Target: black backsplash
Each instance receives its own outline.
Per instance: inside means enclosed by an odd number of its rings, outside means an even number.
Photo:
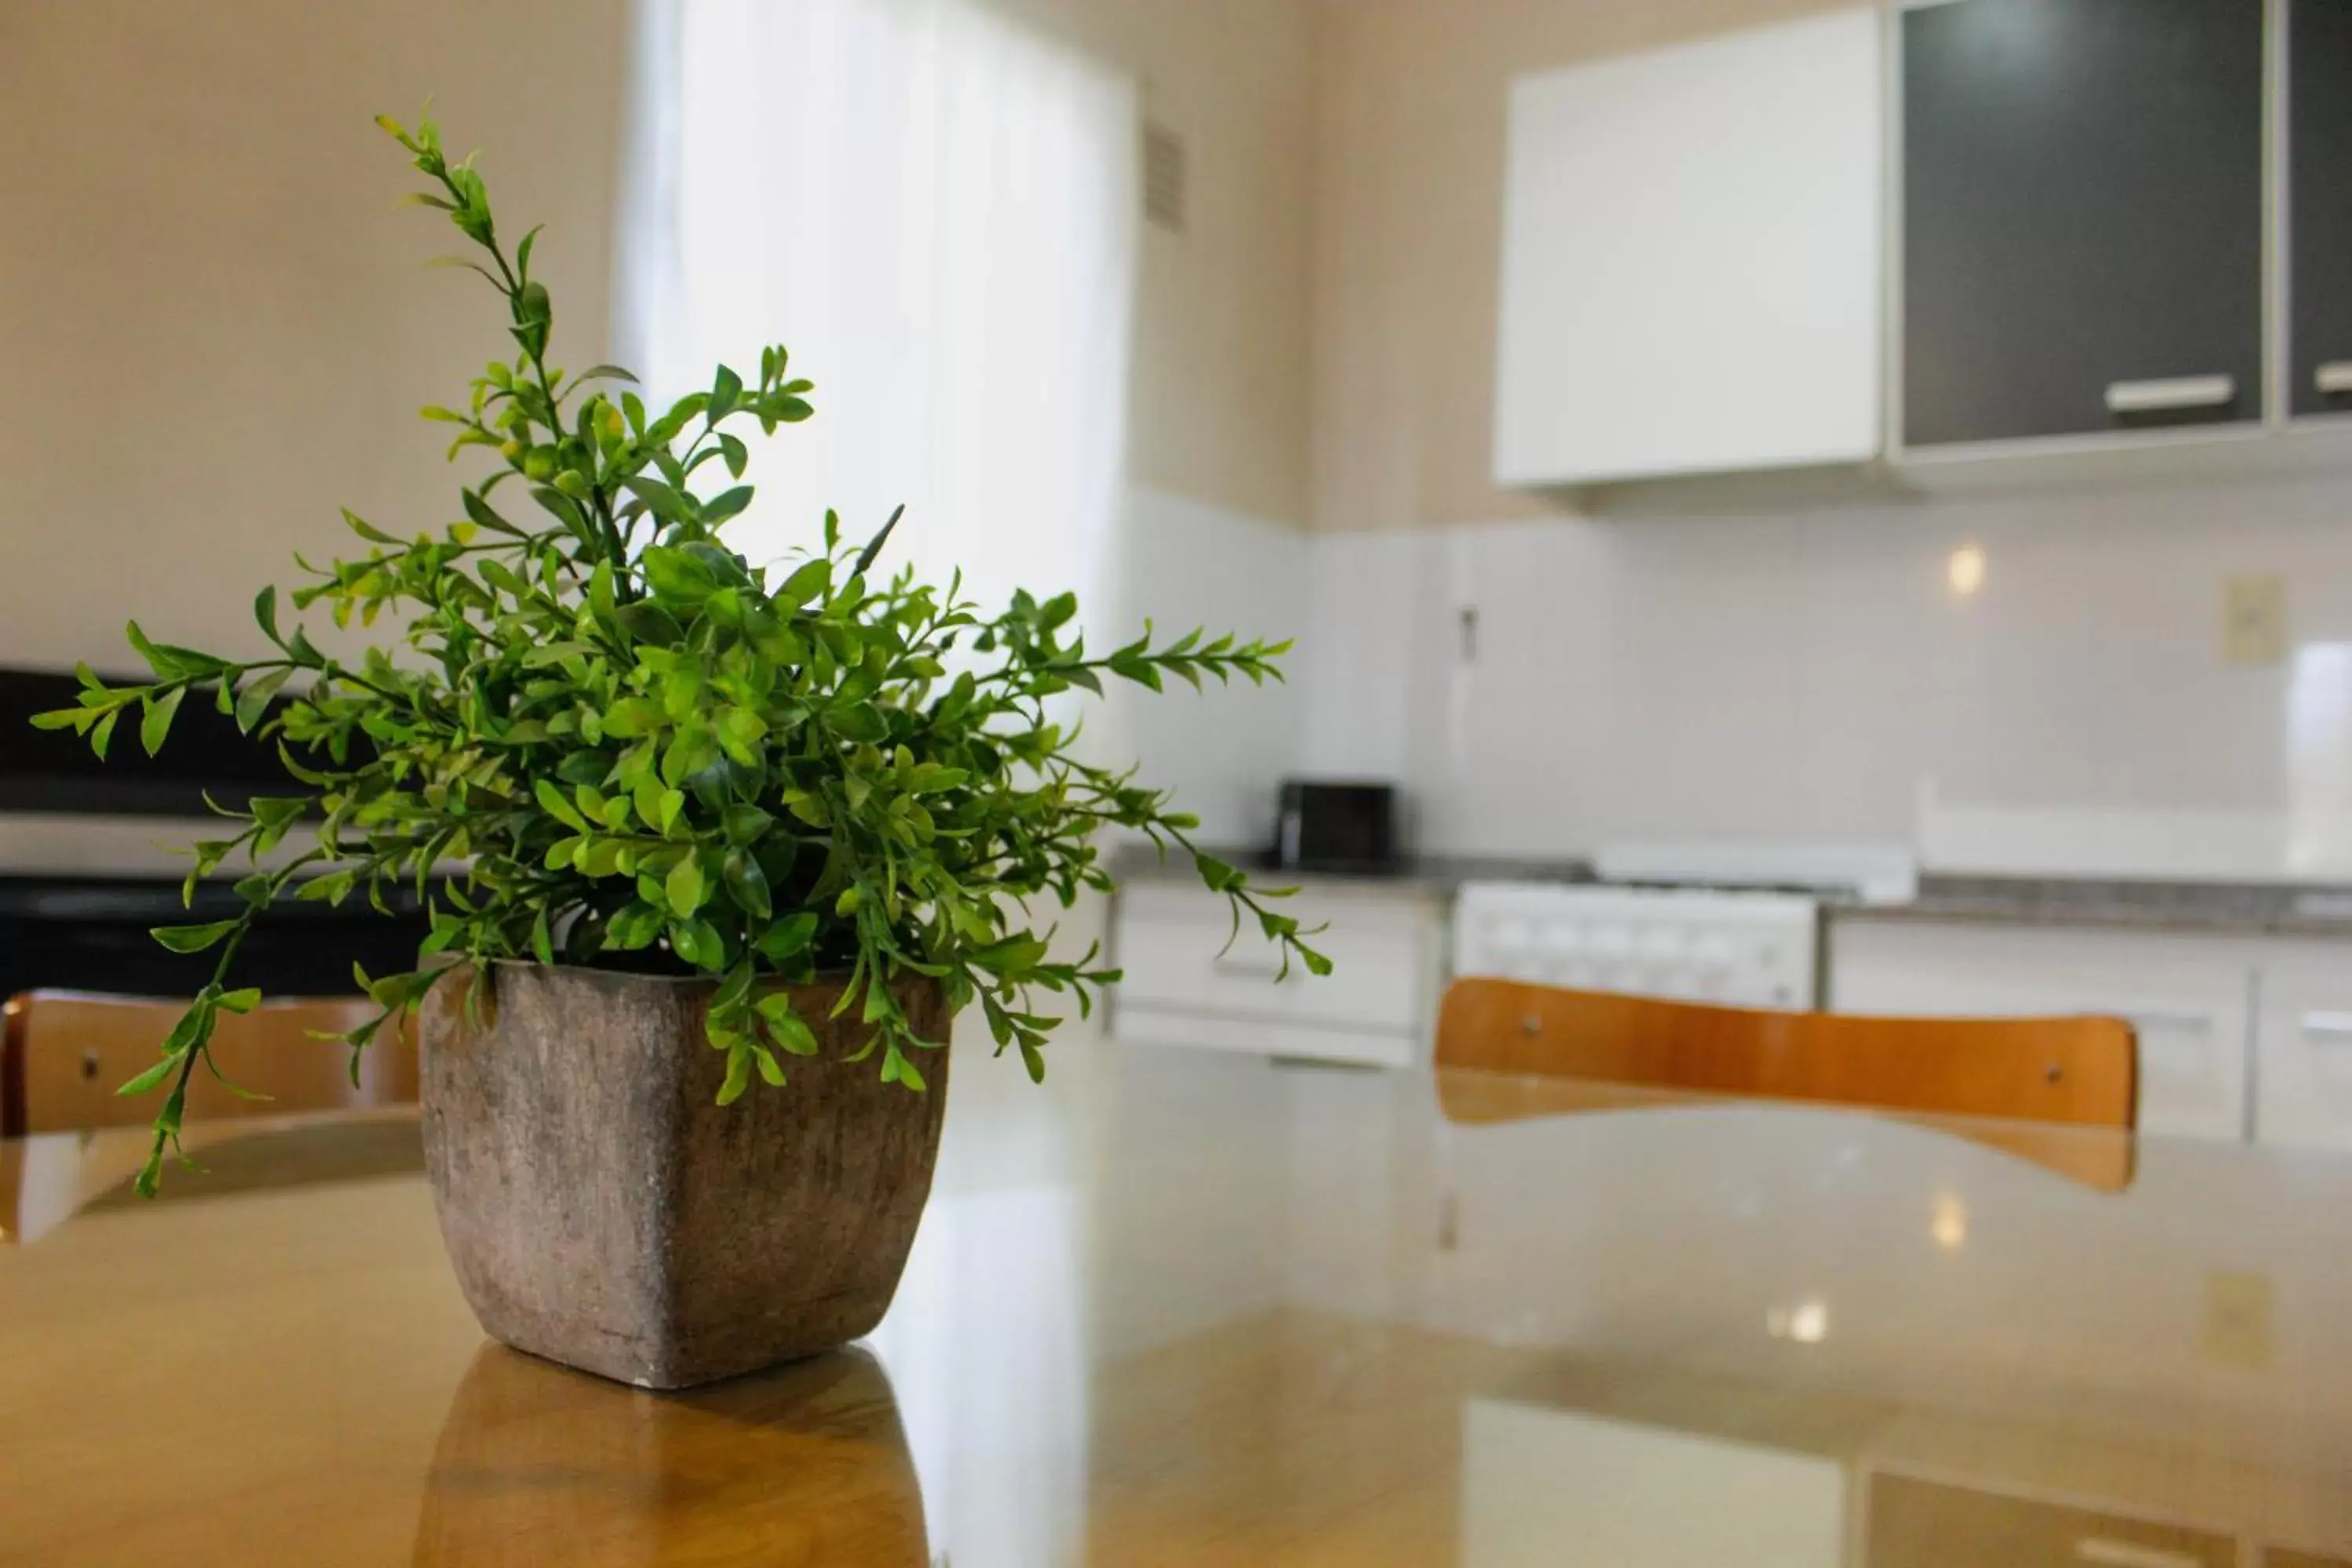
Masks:
[[[161,948],[149,933],[153,926],[231,919],[243,907],[224,883],[201,884],[192,907],[183,907],[180,883],[138,879],[0,878],[0,997],[32,989],[63,989],[162,998],[191,996],[210,980],[217,953],[176,954]],[[286,996],[325,996],[355,994],[354,962],[378,975],[412,970],[430,922],[412,890],[404,889],[387,918],[356,895],[338,910],[317,902],[283,902],[261,916],[238,951],[232,983]]]
[[[33,729],[32,714],[75,705],[80,684],[72,674],[0,668],[0,812],[102,816],[207,816],[205,795],[237,807],[255,794],[289,794],[295,786],[272,744],[243,734],[205,699],[192,698],[177,714],[168,741],[152,759],[139,742],[133,713],[120,721],[107,760],[100,761],[79,733]],[[142,873],[75,877],[12,875],[0,866],[0,997],[39,987],[162,997],[191,995],[209,979],[215,955],[168,953],[149,936],[151,927],[229,918],[242,907],[226,880],[200,884],[191,907],[184,906],[180,879]],[[379,974],[414,968],[417,946],[430,925],[412,888],[391,899],[389,917],[355,896],[339,910],[318,902],[283,901],[260,918],[238,953],[235,981],[277,995],[334,995],[353,993],[352,963]]]
[[[228,805],[257,793],[284,793],[290,782],[274,745],[240,733],[230,717],[220,714],[207,697],[192,696],[176,715],[171,733],[157,755],[150,757],[139,742],[135,713],[124,715],[103,762],[93,754],[87,738],[70,730],[36,730],[29,721],[36,712],[75,706],[80,685],[72,674],[0,668],[0,812],[189,816],[205,816],[205,791]]]

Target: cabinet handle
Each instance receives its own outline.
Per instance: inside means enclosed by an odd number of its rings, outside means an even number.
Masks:
[[[2338,1044],[2352,1044],[2352,1013],[2341,1012],[2315,1011],[2303,1014],[2299,1021],[2301,1030],[2306,1036],[2317,1041]]]
[[[2234,376],[2219,374],[2110,383],[2105,393],[2105,405],[2111,414],[2125,415],[2192,410],[2226,406],[2236,397]]]
[[[2323,363],[2315,368],[2314,378],[2315,389],[2322,395],[2333,395],[2352,393],[2352,361],[2338,361]]]
[[[2201,1559],[2192,1555],[2103,1537],[2084,1537],[2076,1542],[2075,1555],[2080,1561],[2107,1568],[2201,1568]]]
[[[1213,961],[1213,968],[1219,974],[1237,978],[1249,978],[1272,982],[1280,978],[1281,971],[1278,963],[1269,960],[1251,960],[1220,957]]]

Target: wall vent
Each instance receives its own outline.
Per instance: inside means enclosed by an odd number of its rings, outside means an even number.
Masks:
[[[1143,184],[1145,217],[1150,224],[1177,234],[1184,231],[1188,194],[1187,150],[1184,142],[1173,130],[1147,121],[1143,128]]]

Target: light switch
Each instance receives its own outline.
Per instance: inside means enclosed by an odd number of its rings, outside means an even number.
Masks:
[[[2230,665],[2242,667],[2269,667],[2284,663],[2289,650],[2285,584],[2282,576],[2272,574],[2231,576],[2224,583],[2224,659]]]

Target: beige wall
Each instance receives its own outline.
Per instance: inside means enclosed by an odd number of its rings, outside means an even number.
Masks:
[[[1187,143],[1191,174],[1189,225],[1181,235],[1146,226],[1139,289],[1130,468],[1137,481],[1269,521],[1302,525],[1307,517],[1309,165],[1312,25],[1307,0],[996,0],[1002,5],[1136,75],[1146,115],[1179,132]]]
[[[446,226],[394,203],[414,175],[369,121],[380,110],[408,118],[430,94],[456,145],[478,147],[501,213],[515,230],[544,219],[539,269],[556,292],[558,356],[577,365],[605,354],[623,84],[630,27],[627,0],[5,0],[0,16],[0,662],[123,664],[120,621],[134,610],[156,636],[249,647],[245,608],[256,585],[289,577],[290,552],[335,550],[340,504],[400,530],[434,525],[453,516],[454,479],[416,406],[461,395],[465,379],[505,343],[494,300],[472,275],[420,265],[458,245]],[[1306,522],[1308,16],[1305,0],[1002,0],[1142,79],[1147,110],[1187,135],[1194,171],[1192,225],[1181,236],[1148,229],[1140,278],[1131,468],[1140,483],[1293,527]]]
[[[1544,516],[1547,504],[1489,482],[1507,82],[1514,75],[1822,9],[1830,0],[1321,0],[1314,20],[1317,79],[1313,132],[1311,520],[1318,529],[1360,531]]]
[[[290,576],[292,550],[329,552],[349,539],[337,519],[341,503],[399,530],[437,525],[457,514],[444,441],[414,410],[462,396],[464,380],[506,343],[496,298],[471,274],[420,265],[460,245],[438,216],[394,205],[417,176],[370,120],[379,110],[411,118],[429,94],[458,147],[477,146],[502,217],[514,232],[546,220],[536,268],[556,293],[558,358],[582,365],[604,353],[612,209],[625,29],[625,0],[416,0],[362,5],[299,0],[8,0],[0,13],[0,405],[1,660],[52,664],[79,657],[124,668],[121,620],[134,610],[154,635],[249,647],[247,607],[256,586]]]

